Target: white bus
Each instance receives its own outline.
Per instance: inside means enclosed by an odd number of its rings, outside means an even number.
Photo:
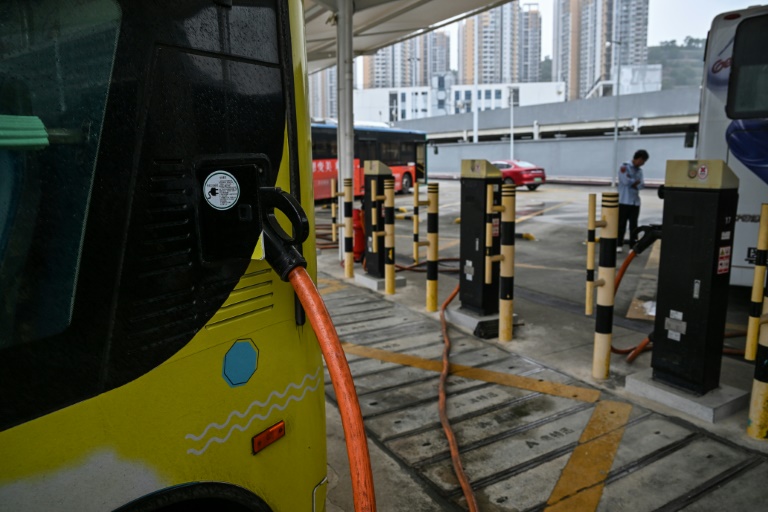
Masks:
[[[705,58],[705,70],[701,98],[699,132],[696,157],[700,159],[720,159],[726,161],[739,178],[740,182],[731,277],[731,285],[751,286],[752,282],[761,203],[768,202],[768,51],[768,6],[759,6],[720,14],[714,19],[708,37]]]

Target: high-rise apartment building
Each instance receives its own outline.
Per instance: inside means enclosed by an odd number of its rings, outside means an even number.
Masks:
[[[337,86],[337,68],[335,66],[309,75],[309,94],[310,116],[317,118],[337,118],[338,108],[337,101],[338,95]]]
[[[459,83],[471,85],[474,81],[474,64],[475,40],[478,44],[478,83],[484,84],[497,83],[510,83],[520,81],[520,25],[521,11],[516,1],[504,5],[482,13],[461,22],[459,26]],[[540,56],[540,37],[539,35],[537,52]]]
[[[616,80],[618,66],[617,57],[621,57],[621,65],[647,65],[647,46],[648,0],[554,0],[553,67],[553,80],[566,82],[568,100],[586,97],[598,90],[612,92],[612,88],[604,88],[605,82]]]
[[[647,46],[647,39],[649,7],[649,0],[620,0],[616,15],[618,30],[616,39],[621,42],[622,51],[616,53],[621,56],[621,65],[646,64],[648,51]]]
[[[372,56],[363,56],[363,88],[402,87],[415,87],[428,85],[432,74],[448,72],[450,64],[450,43],[448,33],[441,31],[428,33],[382,49]]]
[[[541,57],[541,15],[539,9],[538,4],[525,4],[521,6],[520,17],[520,24],[518,41],[519,65],[519,71],[518,82],[539,82],[539,76]]]
[[[429,42],[428,51],[429,59],[428,57],[429,72],[430,76],[434,74],[444,74],[450,70],[450,38],[448,33],[444,31],[433,31],[426,36]]]
[[[395,84],[396,76],[402,76],[402,69],[398,69],[398,63],[403,60],[399,57],[401,53],[399,45],[393,45],[381,49],[373,55],[366,55],[363,59],[363,89],[372,89],[382,87],[393,87]]]

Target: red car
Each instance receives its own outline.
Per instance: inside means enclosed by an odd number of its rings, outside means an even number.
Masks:
[[[531,191],[535,190],[546,181],[546,175],[544,169],[532,163],[518,160],[498,160],[491,163],[501,171],[504,183],[513,183],[518,187],[525,185]]]

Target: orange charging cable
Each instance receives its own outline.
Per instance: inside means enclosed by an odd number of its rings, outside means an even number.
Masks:
[[[330,374],[333,387],[337,398],[345,436],[350,468],[355,512],[375,512],[376,508],[371,465],[363,419],[350,370],[333,323],[325,305],[309,275],[303,267],[298,266],[289,271],[288,278],[305,310],[316,335]]]
[[[459,447],[449,421],[447,414],[447,394],[446,392],[447,380],[450,368],[449,356],[451,346],[445,316],[445,310],[458,293],[461,287],[458,284],[454,290],[441,306],[440,316],[444,343],[444,347],[442,361],[443,364],[439,384],[439,415],[442,426],[449,445],[451,458],[454,471],[459,482],[468,505],[470,512],[478,512],[478,507],[477,502],[469,481],[463,469],[460,457]]]

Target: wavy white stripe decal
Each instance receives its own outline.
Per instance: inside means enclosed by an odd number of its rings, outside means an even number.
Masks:
[[[305,375],[299,384],[289,383],[283,392],[272,391],[265,402],[254,401],[242,412],[236,410],[231,412],[223,424],[212,423],[208,425],[200,435],[187,434],[184,438],[194,441],[201,441],[211,429],[222,430],[227,427],[234,417],[242,419],[249,415],[254,408],[263,409],[270,406],[265,414],[253,414],[245,425],[233,424],[224,437],[211,437],[201,450],[191,449],[187,450],[187,454],[202,455],[213,442],[221,444],[227,442],[234,430],[245,431],[255,419],[266,420],[275,409],[282,411],[293,401],[298,402],[304,399],[307,393],[316,391],[320,384],[320,367],[313,375],[309,374]],[[285,397],[291,389],[303,390],[300,396],[294,395],[289,396],[282,404],[272,402]],[[314,382],[313,386],[308,386],[308,381]]]

